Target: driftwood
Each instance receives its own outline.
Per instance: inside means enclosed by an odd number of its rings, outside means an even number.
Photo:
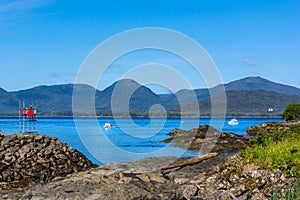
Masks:
[[[188,159],[182,162],[173,164],[162,168],[162,170],[166,170],[175,168],[179,167],[180,168],[184,167],[188,165],[193,165],[203,161],[204,160],[211,158],[212,158],[218,155],[218,153],[208,153],[210,154],[206,154],[202,156]]]

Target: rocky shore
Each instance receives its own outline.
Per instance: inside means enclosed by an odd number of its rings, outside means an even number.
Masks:
[[[84,171],[89,169],[94,165],[80,152],[71,148],[65,143],[60,142],[57,138],[54,138],[37,134],[23,134],[5,135],[0,132],[0,189],[7,189],[13,187],[22,187],[34,181],[42,182],[47,182],[58,176],[64,176],[76,172]]]
[[[0,153],[1,159],[1,178],[0,199],[22,200],[57,199],[125,199],[173,200],[228,199],[240,200],[253,199],[269,199],[274,191],[279,191],[283,192],[293,185],[297,180],[296,178],[289,178],[279,169],[271,171],[262,169],[252,164],[245,165],[242,158],[238,155],[229,157],[219,156],[215,153],[209,154],[204,159],[198,158],[196,163],[194,158],[183,158],[169,157],[149,158],[134,162],[128,162],[110,163],[96,167],[81,153],[72,149],[57,139],[38,135],[15,135],[9,136],[1,134],[0,139],[2,149]],[[207,131],[210,131],[211,141],[218,134],[217,146],[214,150],[221,152],[225,150],[236,150],[242,148],[248,140],[235,134],[221,133],[205,124],[189,131],[175,130],[169,134],[179,141],[189,141],[192,146],[199,149]],[[26,184],[20,184],[22,180],[27,180]],[[235,147],[229,148],[233,143]],[[195,136],[192,140],[191,133]]]
[[[290,130],[290,126],[293,125],[300,124],[300,121],[292,121],[288,122],[270,122],[261,124],[257,126],[249,126],[247,129],[247,134],[252,137],[256,136],[260,129],[261,130],[265,132],[270,134],[275,133],[279,131],[286,130]]]
[[[171,138],[161,141],[164,142],[173,142],[175,146],[178,146],[184,148],[201,151],[205,151],[205,145],[210,151],[215,152],[233,152],[244,148],[248,141],[245,137],[232,133],[225,133],[221,132],[214,128],[208,125],[201,125],[197,127],[190,130],[184,130],[176,129],[172,131],[168,134]]]
[[[295,183],[296,179],[289,179],[279,170],[274,171],[260,170],[257,166],[251,165],[242,165],[241,160],[238,156],[230,157],[222,157],[218,156],[197,164],[171,170],[161,170],[162,167],[171,160],[175,162],[182,162],[173,157],[149,158],[132,163],[112,163],[108,164],[82,172],[70,174],[65,177],[57,177],[47,184],[33,183],[22,189],[13,189],[0,191],[0,199],[19,199],[24,200],[33,199],[37,200],[48,199],[133,199],[137,200],[141,199],[158,200],[163,199],[167,200],[189,199],[193,200],[204,199],[251,199],[268,199],[275,189],[282,190]]]

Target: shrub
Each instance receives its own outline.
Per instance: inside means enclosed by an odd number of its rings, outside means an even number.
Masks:
[[[288,121],[295,120],[300,120],[300,104],[289,104],[285,109],[283,113],[282,114],[282,118],[283,116],[284,120]]]

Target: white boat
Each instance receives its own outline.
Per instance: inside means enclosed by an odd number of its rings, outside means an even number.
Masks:
[[[107,129],[112,128],[116,127],[115,126],[109,123],[106,123],[102,126]]]
[[[238,120],[234,118],[235,119],[231,119],[228,123],[230,125],[238,125],[239,124]]]

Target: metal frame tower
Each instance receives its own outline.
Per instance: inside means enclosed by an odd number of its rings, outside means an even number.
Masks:
[[[37,113],[37,109],[35,108],[31,105],[29,108],[25,106],[24,101],[22,106],[18,106],[20,107],[19,114],[19,127],[20,133],[37,133],[38,131],[38,126]]]

